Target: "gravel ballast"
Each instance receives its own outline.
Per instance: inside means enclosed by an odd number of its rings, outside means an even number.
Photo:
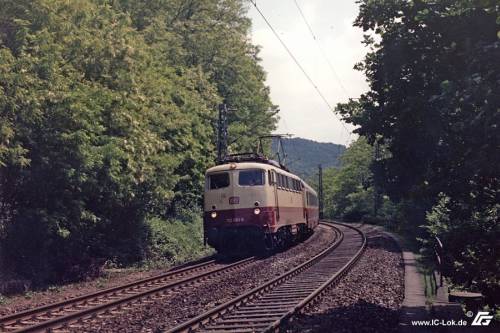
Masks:
[[[95,332],[147,332],[162,331],[176,326],[214,307],[230,300],[287,271],[311,258],[331,244],[334,238],[334,232],[329,227],[319,226],[314,234],[308,240],[293,247],[286,251],[264,259],[260,259],[241,270],[205,282],[203,286],[198,286],[171,293],[162,298],[153,300],[147,304],[140,305],[108,318],[97,318],[92,322],[85,323],[78,331]]]
[[[54,286],[42,291],[29,291],[22,295],[12,296],[4,299],[4,304],[0,304],[0,317],[13,313],[58,302],[99,291],[105,289],[129,283],[163,273],[167,270],[160,270],[156,269],[147,271],[138,271],[126,270],[108,270],[103,277],[94,280],[68,284],[61,286]]]
[[[399,313],[404,297],[404,269],[402,265],[400,249],[391,237],[375,229],[366,227],[361,229],[365,231],[367,236],[367,248],[364,254],[353,269],[335,286],[330,289],[318,302],[309,308],[303,313],[295,316],[292,322],[287,324],[284,331],[292,333],[301,332],[394,332],[398,331]]]
[[[404,272],[401,260],[401,252],[392,238],[375,228],[364,226],[368,241],[365,253],[349,273],[320,300],[301,314],[295,316],[293,320],[279,331],[294,332],[396,332],[399,319],[399,312],[404,296]],[[203,283],[184,288],[130,307],[126,307],[109,315],[99,316],[91,321],[72,326],[72,331],[85,332],[152,332],[168,330],[198,315],[232,299],[278,276],[309,259],[327,247],[334,240],[334,232],[328,227],[320,226],[309,239],[281,253],[257,261],[241,269],[219,277],[211,278]],[[89,283],[67,286],[57,292],[38,293],[31,299],[18,298],[12,299],[10,304],[0,308],[0,315],[38,305],[44,304],[94,291],[103,287],[100,282],[93,281]],[[121,274],[105,281],[107,287],[158,273],[159,272],[137,272],[127,275]]]

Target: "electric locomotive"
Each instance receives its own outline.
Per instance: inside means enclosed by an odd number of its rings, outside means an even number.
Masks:
[[[292,243],[302,240],[312,233],[319,221],[318,197],[316,192],[298,176],[292,173],[284,166],[274,160],[270,160],[261,155],[252,153],[246,154],[229,155],[220,164],[206,170],[206,183],[204,197],[204,241],[221,253],[230,253],[260,250],[268,251],[285,248]]]

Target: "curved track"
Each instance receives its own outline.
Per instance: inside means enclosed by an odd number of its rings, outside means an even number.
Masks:
[[[116,314],[124,308],[150,301],[154,298],[162,296],[170,291],[204,282],[208,279],[239,269],[255,261],[255,256],[229,264],[218,263],[215,259],[192,266],[173,270],[163,274],[78,297],[36,308],[16,313],[0,318],[0,332],[28,332],[59,329],[72,329],[72,324],[80,322],[87,318],[93,318],[100,315]]]
[[[197,328],[201,331],[248,332],[273,330],[297,311],[311,303],[324,290],[347,272],[361,254],[366,242],[364,235],[358,230],[348,226],[338,224],[324,223],[335,231],[334,242],[325,250],[311,259],[283,275],[237,298],[174,328],[171,332],[190,331]],[[252,257],[229,264],[212,260],[182,268],[178,268],[161,275],[156,276],[40,307],[16,313],[0,318],[0,332],[68,331],[78,329],[86,320],[117,315],[139,305],[150,303],[176,290],[181,290],[189,286],[199,285],[212,278],[240,269],[254,262],[256,258]]]
[[[256,288],[251,291],[194,318],[168,331],[169,333],[180,332],[241,332],[269,332],[275,330],[295,313],[318,300],[322,294],[348,272],[361,256],[366,246],[366,237],[359,229],[343,224],[323,223],[334,228],[339,235],[334,243],[321,253],[290,271],[263,285]]]

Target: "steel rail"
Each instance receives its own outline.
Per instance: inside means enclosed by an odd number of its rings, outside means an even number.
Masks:
[[[295,314],[305,309],[316,301],[329,289],[334,285],[339,282],[340,279],[345,276],[361,257],[366,247],[367,240],[365,234],[357,228],[346,224],[335,222],[338,224],[352,229],[358,232],[362,238],[362,245],[352,258],[337,272],[334,274],[317,289],[277,320],[267,327],[263,332],[273,332],[290,319]]]
[[[46,305],[11,314],[0,318],[0,327],[5,322],[32,315],[33,314],[61,307],[69,304],[83,301],[87,299],[91,299],[102,295],[120,290],[127,289],[142,284],[152,281],[176,276],[186,271],[189,271],[196,268],[205,267],[213,264],[216,260],[210,260],[210,261],[202,263],[189,267],[171,271],[163,274],[139,280],[126,284],[105,289],[89,294],[87,294],[73,298],[59,302]]]
[[[192,332],[197,329],[206,327],[206,325],[229,314],[234,310],[247,305],[272,290],[283,285],[290,280],[313,267],[338,247],[344,241],[344,233],[338,228],[331,223],[321,223],[327,225],[333,228],[337,235],[336,240],[327,248],[306,262],[300,265],[280,276],[239,296],[171,329],[166,332],[169,333]],[[280,291],[279,303],[273,304],[272,299],[266,299],[264,304],[266,305],[247,310],[242,322],[254,323],[255,324],[247,327],[230,326],[220,329],[231,333],[231,328],[238,329],[248,328],[251,332],[256,331],[260,331],[262,327],[257,330],[255,323],[259,321],[264,321],[265,317],[271,315],[272,309],[295,307],[296,302],[293,298],[287,297],[287,291]],[[366,239],[361,231],[356,229],[361,235],[363,240],[361,246],[361,248],[351,260],[349,265],[346,265],[340,270],[344,271],[351,267],[360,255],[366,243]],[[297,308],[301,308],[317,296],[320,291],[314,291],[314,297],[307,289],[307,279],[303,283],[306,288],[301,294],[305,296],[304,304]],[[266,325],[265,330],[269,328],[274,327],[288,318],[293,311],[286,310],[286,315],[280,315],[278,320],[271,320],[271,326]],[[340,275],[339,270],[329,281]],[[292,285],[288,290],[295,290]]]
[[[0,332],[27,332],[38,331],[64,325],[65,323],[72,322],[78,319],[106,311],[107,309],[116,308],[132,302],[136,300],[196,282],[214,275],[220,275],[223,271],[232,270],[247,265],[254,261],[256,257],[250,257],[217,269],[206,270],[218,264],[213,260],[191,266],[172,270],[164,274],[159,275],[85,295],[40,307],[16,313],[0,318]],[[43,318],[41,322],[25,324],[23,321],[32,320],[40,320],[40,316],[52,317],[55,312],[67,312],[68,314],[59,315],[49,319]],[[83,309],[78,309],[77,306],[88,306],[91,301],[95,303],[103,303]],[[152,287],[143,291],[137,290],[137,288],[144,288]],[[201,274],[189,275],[201,271]],[[136,292],[131,295],[126,292]],[[160,285],[155,288],[152,284]],[[187,275],[189,277],[182,278]]]

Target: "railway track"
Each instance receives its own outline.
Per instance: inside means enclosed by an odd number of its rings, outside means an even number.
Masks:
[[[168,333],[189,332],[229,332],[234,333],[267,332],[275,331],[283,323],[296,313],[317,301],[325,291],[343,277],[362,255],[366,245],[366,236],[358,229],[347,225],[324,223],[334,227],[339,236],[333,244],[310,260],[265,284],[258,287],[236,298],[190,320],[168,331]]]
[[[293,313],[310,302],[309,297],[316,298],[317,284],[331,276],[332,271],[350,258],[349,266],[355,262],[351,252],[359,246],[358,257],[364,245],[364,237],[360,232],[356,241],[352,236],[355,231],[346,226],[337,227],[330,224],[326,224],[334,229],[335,237],[331,246],[307,262],[266,284],[238,298],[173,329],[172,332],[187,331],[198,328],[208,332],[213,330],[251,332],[259,330],[272,321],[271,326],[275,327]],[[256,258],[250,257],[230,264],[226,264],[211,260],[186,267],[180,267],[160,275],[59,302],[16,313],[0,318],[0,332],[38,332],[42,331],[61,332],[76,330],[86,321],[115,316],[136,306],[149,303],[190,286],[201,284],[210,279],[242,268],[254,262]],[[334,279],[338,279],[347,268],[334,274]],[[303,298],[307,300],[303,305],[299,304]],[[298,284],[295,279],[302,278]],[[291,311],[290,306],[297,305]]]
[[[0,332],[24,332],[69,330],[82,323],[85,319],[94,318],[101,315],[115,315],[132,306],[149,302],[170,292],[200,283],[217,276],[245,267],[255,261],[255,257],[251,257],[229,264],[220,263],[215,260],[211,260],[188,267],[176,269],[159,275],[74,298],[16,313],[0,318]]]

